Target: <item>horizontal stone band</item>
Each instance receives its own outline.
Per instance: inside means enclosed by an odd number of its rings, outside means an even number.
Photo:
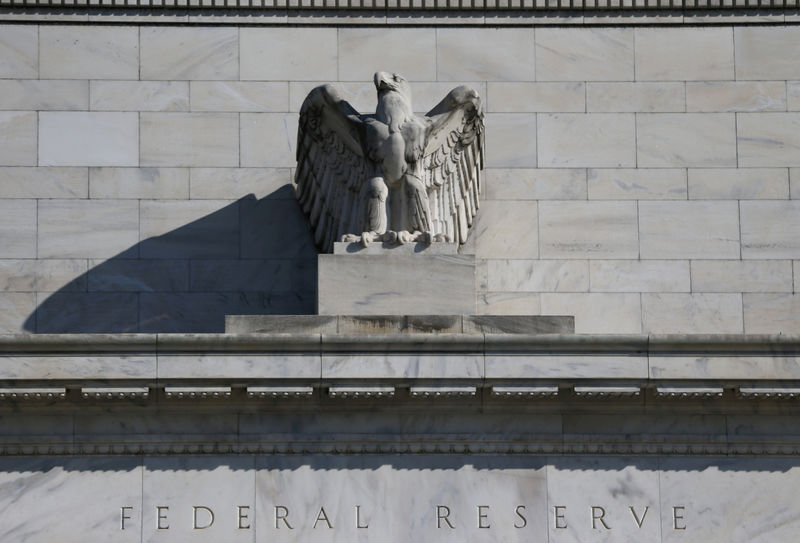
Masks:
[[[699,335],[629,335],[605,336],[561,334],[390,334],[386,335],[310,334],[136,334],[128,335],[30,335],[0,336],[0,399],[37,399],[68,396],[65,389],[82,392],[85,400],[157,396],[165,389],[167,398],[201,399],[238,397],[245,398],[319,398],[319,394],[343,398],[472,398],[481,393],[488,398],[543,398],[570,393],[590,399],[635,397],[648,389],[661,398],[721,398],[725,389],[739,398],[795,398],[800,390],[800,339],[796,336]]]

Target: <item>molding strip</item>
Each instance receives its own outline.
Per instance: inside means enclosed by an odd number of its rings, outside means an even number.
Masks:
[[[170,25],[213,25],[385,26],[545,26],[560,25],[571,26],[728,25],[751,24],[800,24],[799,0],[486,0],[486,5],[480,0],[321,0],[0,0],[0,22],[35,23]]]

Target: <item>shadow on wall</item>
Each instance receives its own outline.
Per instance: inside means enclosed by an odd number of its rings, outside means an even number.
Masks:
[[[316,309],[317,253],[301,210],[287,185],[260,200],[250,195],[160,236],[151,237],[100,263],[90,260],[88,270],[53,294],[41,293],[38,307],[25,321],[24,330],[37,333],[112,333],[223,332],[225,314],[314,314]],[[169,218],[171,206],[192,205],[185,201],[150,201],[151,221]],[[145,212],[140,210],[140,221]]]

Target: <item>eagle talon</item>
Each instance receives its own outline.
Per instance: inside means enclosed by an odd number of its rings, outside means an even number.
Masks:
[[[384,233],[383,237],[383,241],[390,244],[394,244],[398,243],[398,233],[394,231],[389,230]]]
[[[397,239],[400,244],[404,244],[409,243],[414,241],[414,235],[404,229],[403,231],[397,232]]]
[[[362,246],[366,248],[367,247],[373,242],[375,238],[372,232],[363,232],[361,236],[361,242]]]

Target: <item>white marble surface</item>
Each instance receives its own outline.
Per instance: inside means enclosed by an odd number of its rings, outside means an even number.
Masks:
[[[417,255],[413,258],[389,255],[368,255],[347,254],[343,255],[320,255],[318,262],[318,314],[376,314],[420,314],[419,307],[425,307],[424,314],[475,314],[475,255]]]
[[[90,106],[91,110],[108,111],[189,111],[189,83],[185,81],[100,81],[90,81]]]
[[[537,138],[536,115],[532,113],[488,113],[486,117],[486,165],[491,168],[532,168],[537,166]]]
[[[636,57],[636,79],[643,81],[659,81],[730,80],[734,78],[734,49],[732,28],[707,28],[636,28],[635,33]],[[664,47],[664,43],[669,43],[670,47]]]
[[[251,194],[260,199],[266,197],[288,199],[294,199],[291,186],[292,177],[288,168],[193,168],[190,172],[190,193],[192,199],[224,199],[234,197],[239,198]]]
[[[37,205],[35,200],[25,199],[21,200],[10,200],[0,201],[0,258],[33,258],[37,255],[36,238]]]
[[[48,166],[137,166],[139,162],[139,118],[135,112],[75,112],[44,112],[39,115],[39,133],[38,150],[39,164]]]
[[[644,333],[671,334],[744,334],[741,293],[642,293],[642,324]]]
[[[75,543],[91,541],[141,542],[142,467],[140,458],[82,458],[46,457],[38,459],[0,459],[0,540],[18,543],[43,543],[49,541]],[[134,505],[138,510],[129,513],[127,529],[121,531],[121,506]]]
[[[288,84],[284,82],[219,82],[193,81],[190,86],[191,100],[191,110],[196,111],[215,111],[258,112],[276,111],[283,112],[287,110],[289,97]]]
[[[654,113],[636,115],[636,142],[637,166],[647,168],[658,167],[737,167],[737,149],[736,120],[733,113]]]
[[[739,166],[747,167],[782,166],[800,166],[800,113],[742,113],[737,115],[738,155]]]
[[[8,80],[0,80],[0,96],[4,97],[0,105],[0,109],[5,110],[87,110],[89,101],[89,87],[87,81],[75,80],[32,80],[10,79]]]
[[[595,260],[589,262],[590,290],[594,292],[688,292],[691,286],[689,261],[675,260]]]
[[[723,376],[727,379],[773,379],[777,380],[796,379],[800,376],[800,358],[792,356],[778,356],[774,357],[762,356],[662,356],[650,355],[649,360],[649,367],[650,377],[656,379],[715,379]]]
[[[648,201],[638,203],[638,223],[640,251],[641,258],[652,259],[730,259],[739,258],[740,252],[739,205],[734,201],[696,201],[678,202]]]
[[[47,25],[39,28],[39,77],[45,79],[105,79],[124,80],[137,79],[139,74],[139,30],[132,26],[102,26],[93,28],[90,33],[80,26]]]
[[[486,377],[499,379],[506,378],[553,379],[574,378],[599,378],[618,379],[629,378],[634,379],[647,377],[648,369],[647,357],[639,355],[620,355],[616,356],[594,355],[561,355],[557,356],[545,355],[508,355],[487,353],[485,357]]]
[[[690,199],[717,199],[740,200],[765,199],[789,199],[789,176],[786,168],[689,168],[688,173],[688,190]]]
[[[151,355],[81,356],[20,356],[13,355],[0,357],[0,375],[4,379],[98,379],[156,379],[156,357]]]
[[[4,292],[0,294],[0,333],[19,333],[23,331],[21,325],[36,308],[36,293]]]
[[[636,258],[639,254],[639,246],[637,216],[637,207],[635,202],[618,201],[607,202],[549,201],[539,203],[539,231],[540,257],[550,259],[567,258],[571,259],[590,258]]]
[[[152,26],[141,28],[141,63],[140,72],[143,79],[170,80],[219,80],[238,79],[239,73],[238,51],[239,39],[238,29],[226,27],[193,28],[165,27]]]
[[[24,198],[85,198],[88,193],[88,181],[87,168],[77,167],[0,167],[0,197],[9,199]]]
[[[743,298],[745,329],[749,333],[782,333],[786,334],[793,333],[800,327],[800,295],[793,293],[743,293]]]
[[[800,30],[795,26],[783,26],[772,29],[761,27],[740,27],[734,29],[734,33],[736,64],[736,78],[742,80],[783,80],[800,78],[800,68],[796,61],[800,52]]]
[[[691,275],[692,291],[697,292],[791,292],[793,287],[793,274],[790,261],[770,260],[693,260],[691,264]]]
[[[788,111],[795,111],[800,110],[800,81],[787,81],[787,93]]]
[[[240,154],[240,166],[257,167],[284,168],[297,166],[295,154],[297,133],[298,116],[293,113],[243,113],[240,117],[241,143]]]
[[[241,79],[258,81],[281,80],[329,81],[337,78],[337,28],[276,28],[269,32],[265,32],[260,28],[240,28],[240,47]],[[368,78],[356,78],[357,81],[368,81]],[[378,67],[369,67],[373,70]]]
[[[589,199],[596,200],[683,200],[687,198],[687,187],[686,170],[677,168],[617,169],[589,169],[587,173]]]
[[[176,378],[206,378],[279,379],[318,379],[320,375],[320,358],[319,354],[275,355],[262,356],[254,355],[238,355],[234,356],[214,355],[193,356],[189,355],[162,355],[158,358],[158,377],[163,379]]]
[[[256,477],[257,513],[267,518],[259,526],[259,534],[267,533],[273,541],[323,542],[332,541],[379,541],[394,542],[414,540],[421,543],[449,541],[455,542],[528,541],[546,537],[546,482],[541,461],[536,459],[468,458],[451,456],[447,458],[428,458],[423,462],[413,460],[395,459],[389,462],[376,457],[352,458],[312,458],[302,464],[292,459],[274,462],[265,459],[259,461]],[[280,520],[276,529],[274,523],[276,505],[287,508],[291,531]],[[452,528],[443,519],[437,524],[437,506],[447,507]],[[523,520],[514,512],[519,505],[526,506],[519,510],[528,520],[522,528]],[[323,507],[330,524],[321,520],[314,524],[320,513]],[[312,493],[296,491],[300,489],[313,489]],[[360,506],[360,517],[356,518],[356,506]],[[438,509],[442,516],[446,509]]]
[[[38,206],[37,255],[41,258],[108,258],[128,249],[139,241],[139,206],[137,200],[49,200],[41,201]]]
[[[468,379],[481,379],[483,375],[484,356],[479,354],[439,355],[414,354],[402,355],[384,355],[376,353],[368,355],[354,354],[322,355],[322,379],[363,379],[381,377],[392,379],[445,379],[449,378]]]
[[[239,115],[232,113],[148,113],[140,114],[141,150],[141,166],[198,166],[202,167],[239,166]]]
[[[558,460],[547,466],[548,496],[548,542],[580,542],[591,541],[639,543],[645,541],[659,541],[662,533],[659,516],[665,512],[659,496],[659,475],[657,462],[651,459],[589,458],[578,457]]]
[[[37,113],[32,111],[1,111],[0,116],[0,164],[4,166],[37,166],[37,155],[36,151],[38,134],[37,125]]]
[[[534,81],[534,32],[527,28],[510,29],[476,28],[438,28],[436,32],[436,58],[437,80],[459,82],[472,80],[501,81],[512,79]],[[470,62],[463,62],[466,57]]]
[[[581,82],[493,82],[488,82],[487,102],[486,106],[489,112],[584,112],[586,108],[586,91],[585,84]]]
[[[606,113],[576,114],[567,113],[563,114],[537,114],[537,143],[538,165],[542,167],[596,167],[601,168],[632,167],[636,166],[636,154],[637,136],[634,115],[623,113]]]
[[[800,470],[796,459],[581,456],[565,457],[455,456],[248,456],[75,458],[47,457],[36,459],[3,458],[0,464],[0,533],[4,540],[24,543],[89,541],[150,542],[206,541],[389,542],[510,542],[536,541],[671,542],[675,541],[735,543],[791,541],[800,524],[800,514],[794,500]]]
[[[674,530],[674,519],[667,515],[662,515],[662,542],[693,542],[762,543],[794,540],[800,525],[800,513],[796,508],[796,490],[800,480],[800,470],[794,461],[783,459],[678,459],[664,459],[661,463],[660,485],[662,502],[683,506],[686,530]]]
[[[672,82],[591,82],[586,85],[586,112],[682,112],[685,108],[685,90],[684,83]]]
[[[632,81],[634,77],[634,29],[618,28],[538,28],[535,32],[537,81]]]
[[[134,513],[138,512],[142,519],[141,534],[142,542],[173,542],[180,541],[217,542],[222,540],[234,543],[255,541],[256,529],[253,499],[255,482],[253,472],[255,461],[254,457],[219,457],[145,458],[141,483],[141,501],[135,504]],[[249,525],[250,529],[240,529],[239,506],[250,506],[250,522],[244,521],[240,525]]]
[[[189,195],[189,170],[184,168],[123,168],[95,167],[89,169],[90,198],[125,199],[186,199]]]
[[[589,291],[589,263],[585,260],[488,260],[488,290],[492,291],[573,292]]]
[[[741,254],[744,259],[779,259],[798,258],[800,254],[800,240],[793,234],[800,225],[800,202],[794,201],[750,201],[741,203],[740,217],[741,223]]]
[[[389,70],[400,73],[410,81],[436,81],[436,57],[429,52],[436,50],[436,30],[432,28],[398,28],[389,33],[380,28],[340,28],[338,32],[338,79],[345,81],[369,81],[376,70]],[[318,80],[323,78],[316,74],[311,79]],[[318,29],[308,29],[308,32],[316,33]],[[318,54],[315,48],[313,57]]]
[[[485,174],[486,196],[488,200],[571,200],[582,200],[587,198],[587,173],[585,169],[577,168],[572,169],[516,168],[495,168],[486,170]]]
[[[599,334],[618,333],[640,333],[642,324],[641,319],[641,295],[637,293],[541,293],[541,314],[548,315],[573,315],[575,319],[575,332],[579,334],[595,333]]]
[[[36,78],[38,73],[38,27],[33,25],[4,25],[0,29],[0,77]]]
[[[728,111],[741,112],[772,111],[787,111],[787,90],[785,82],[781,81],[755,82],[743,81],[735,82],[708,82],[686,83],[686,107],[688,111],[723,112]]]

